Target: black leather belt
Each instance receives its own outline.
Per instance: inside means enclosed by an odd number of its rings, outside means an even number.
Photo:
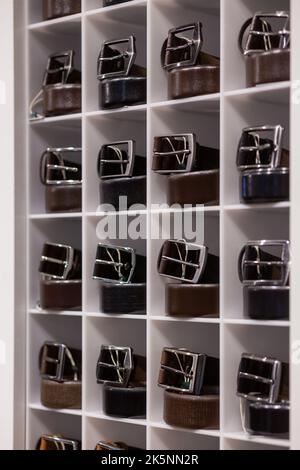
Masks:
[[[176,99],[219,92],[220,86],[220,63],[219,58],[203,52],[201,50],[203,42],[202,29],[202,24],[198,22],[169,30],[168,37],[163,45],[161,53],[161,60],[162,68],[168,72],[168,93],[169,99]]]
[[[138,254],[132,248],[124,247],[118,247],[113,245],[99,244],[97,250],[93,279],[101,281],[100,286],[100,308],[104,313],[115,314],[144,314],[146,310],[146,257]]]
[[[98,72],[97,77],[99,81],[99,102],[100,108],[111,108],[127,106],[139,104],[146,102],[147,87],[146,70],[145,68],[134,64],[136,53],[135,38],[132,34],[128,38],[104,42],[98,58]]]
[[[239,274],[241,282],[244,284],[244,315],[252,319],[261,320],[285,320],[289,318],[289,297],[290,293],[289,280],[290,254],[288,241],[254,241],[248,243],[241,252],[239,260]]]
[[[146,179],[146,158],[135,154],[135,141],[131,140],[127,141],[117,142],[102,146],[98,158],[98,173],[100,180],[100,203],[112,205],[115,210],[119,210],[122,206],[120,198],[127,198],[125,208],[127,209],[136,204],[141,204],[146,205],[146,194],[147,190]]]
[[[41,158],[40,173],[41,181],[45,188],[46,212],[80,212],[82,209],[82,176],[81,163],[68,160],[64,157],[69,155],[81,160],[81,148],[68,147],[70,148],[48,148],[43,154]]]
[[[289,176],[290,178],[289,163],[289,151],[282,148],[282,141],[284,129],[280,124],[275,126],[262,126],[247,128],[244,129],[239,143],[237,157],[237,166],[241,174],[240,181],[240,192],[242,202],[247,203],[280,202],[289,200],[290,191]]]
[[[164,400],[164,420],[170,425],[191,428],[213,428],[218,427],[219,419],[219,359],[202,354],[193,353],[185,349],[165,348],[162,353],[160,369],[158,381],[158,386],[165,389]]]
[[[65,245],[46,243],[44,246],[40,262],[39,270],[40,276],[40,307],[45,310],[50,309],[57,310],[80,309],[82,304],[81,257],[81,252],[69,246]]]
[[[146,414],[146,360],[143,356],[134,355],[132,349],[127,347],[103,346],[102,345],[96,371],[97,383],[104,384],[104,412],[109,415],[130,418],[130,417],[143,418]]]
[[[36,446],[36,450],[41,451],[62,451],[77,450],[81,450],[81,442],[77,440],[73,439],[65,438],[59,435],[43,435],[39,440]]]
[[[81,0],[43,0],[43,20],[49,20],[74,14],[81,13]]]
[[[219,150],[207,147],[200,146],[196,141],[196,136],[193,134],[178,134],[169,136],[155,137],[154,140],[153,159],[152,170],[159,174],[168,176],[167,186],[168,204],[179,204],[183,205],[188,204],[217,204],[219,200]]]
[[[208,253],[208,247],[198,245],[190,244],[184,241],[169,240],[164,243],[160,252],[158,260],[158,273],[163,277],[181,282],[183,284],[166,284],[166,305],[167,313],[171,316],[188,316],[192,317],[215,316],[219,314],[219,257]]]
[[[251,18],[245,22],[241,29],[239,37],[239,47],[246,60],[246,78],[247,86],[250,87],[262,84],[288,80],[290,79],[290,32],[289,28],[290,18],[289,12],[281,11],[276,11],[272,13],[257,13]],[[244,34],[250,28],[247,35]]]
[[[104,7],[111,6],[116,4],[123,3],[131,1],[132,0],[103,0],[103,5]]]
[[[41,402],[43,406],[55,409],[81,409],[81,391],[82,387],[81,380],[81,351],[76,349],[72,349],[61,343],[47,342],[42,347],[39,360],[41,380]]]
[[[241,399],[241,413],[242,423],[245,431],[251,434],[268,435],[277,437],[289,434],[289,365],[275,359],[248,354],[243,354],[239,368],[237,382],[237,394]]]
[[[53,116],[76,113],[81,112],[81,72],[74,68],[74,58],[75,52],[70,50],[56,54],[50,55],[48,61],[47,67],[44,76],[42,88],[30,104],[30,119],[35,120]],[[42,113],[38,113],[36,109],[41,103],[43,107]]]

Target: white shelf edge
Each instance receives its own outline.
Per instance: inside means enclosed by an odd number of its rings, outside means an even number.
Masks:
[[[49,28],[49,27],[62,24],[75,23],[81,23],[81,22],[83,15],[82,13],[78,13],[76,14],[70,15],[60,18],[49,20],[47,20],[35,23],[31,23],[28,27],[29,32],[30,31],[37,31]]]
[[[135,419],[114,417],[108,416],[104,414],[96,412],[86,412],[84,417],[95,419],[110,421],[118,423],[123,423],[141,426],[146,427],[147,425],[147,420],[145,419]]]
[[[65,414],[69,415],[78,416],[82,417],[82,410],[61,409],[53,409],[47,408],[38,403],[37,404],[33,403],[29,403],[28,406],[28,408],[32,410],[43,411],[51,413]]]
[[[154,428],[173,431],[189,433],[197,435],[210,437],[215,438],[220,438],[220,434],[221,434],[219,430],[198,430],[183,428],[171,426],[163,422],[151,422],[150,420],[149,426]]]
[[[48,316],[46,317],[55,316],[63,316],[78,317],[82,317],[83,315],[82,311],[49,311],[34,309],[29,309],[28,312],[31,315]]]
[[[227,97],[236,97],[243,96],[260,94],[265,92],[269,92],[281,90],[288,90],[291,86],[291,82],[289,81],[283,81],[285,82],[280,82],[263,85],[260,85],[256,87],[237,89],[236,90],[224,91],[224,96]]]
[[[134,7],[147,6],[147,0],[135,0],[130,2],[118,4],[106,7],[103,7],[95,9],[87,10],[84,12],[84,16],[88,18],[91,17],[96,16],[114,11],[115,11],[134,8]]]
[[[102,211],[96,212],[85,212],[84,215],[85,216],[89,218],[105,217],[116,216],[132,216],[147,215],[148,211],[146,210],[129,211],[131,210],[127,211],[121,211],[109,212],[111,211],[106,212]]]
[[[183,104],[206,103],[216,103],[220,101],[221,97],[221,93],[213,93],[215,94],[201,95],[193,97],[174,100],[167,100],[154,102],[150,102],[149,104],[149,108],[152,109],[174,106]]]
[[[151,316],[149,317],[150,321],[166,322],[183,323],[196,323],[211,324],[215,324],[219,325],[220,323],[220,319],[218,318],[186,318],[163,316]]]
[[[138,105],[130,106],[125,106],[121,108],[107,109],[92,111],[88,111],[83,114],[88,118],[92,118],[104,116],[108,116],[113,115],[126,113],[141,112],[146,112],[148,107],[147,108],[147,104],[142,104]]]
[[[233,440],[242,441],[250,443],[255,443],[259,444],[276,446],[281,447],[290,447],[290,442],[289,440],[281,439],[267,438],[269,437],[252,436],[248,435],[242,432],[225,432],[223,435],[224,438]]]
[[[49,124],[56,123],[71,121],[77,120],[81,120],[83,116],[83,113],[76,113],[74,114],[68,114],[60,116],[51,117],[47,117],[43,119],[31,120],[29,120],[29,125],[33,126]]]
[[[280,203],[274,203],[266,204],[268,203],[260,204],[226,204],[223,206],[225,211],[238,211],[247,210],[251,211],[258,210],[281,210],[286,209],[286,210],[290,209],[291,205],[290,202],[284,202]]]
[[[224,319],[223,321],[225,325],[231,325],[252,326],[258,326],[277,327],[283,327],[287,328],[291,325],[289,321],[265,321],[242,319]]]
[[[67,213],[49,213],[31,214],[29,217],[30,220],[40,220],[59,219],[65,219],[82,218],[83,214],[82,213],[74,212],[71,212]]]
[[[117,314],[108,314],[93,312],[89,312],[85,314],[87,318],[111,319],[133,320],[147,320],[147,315],[136,315],[128,314],[130,315],[124,314],[125,315]]]

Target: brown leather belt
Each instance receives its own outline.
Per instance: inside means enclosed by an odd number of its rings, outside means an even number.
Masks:
[[[81,0],[43,0],[43,19],[48,20],[52,19],[66,16],[79,13],[81,12]]]
[[[220,174],[219,170],[210,170],[208,171],[204,171],[186,174],[176,175],[170,176],[168,180],[167,197],[168,205],[178,204],[183,205],[188,204],[197,205],[195,204],[217,205],[219,202],[219,180]]]
[[[246,57],[246,86],[251,87],[262,84],[284,81],[288,81],[290,78],[290,49],[279,49],[266,52],[253,54]]]
[[[103,451],[107,452],[118,451],[127,451],[140,450],[136,448],[129,446],[126,444],[122,442],[121,442],[102,441],[98,442],[95,448],[96,451]]]
[[[81,186],[47,186],[45,189],[45,199],[46,211],[50,213],[57,212],[81,212],[82,208],[82,190]]]
[[[169,99],[177,99],[220,92],[220,60],[216,57],[201,51],[203,41],[202,36],[202,24],[198,22],[192,24],[169,30],[168,37],[163,45],[161,53],[161,60],[162,66],[168,73],[168,91]],[[182,37],[183,32],[186,37]]]
[[[43,435],[39,440],[36,447],[36,450],[43,451],[53,451],[76,450],[81,450],[81,442],[77,440],[73,439],[65,438],[59,435]]]
[[[165,391],[164,394],[164,419],[167,424],[178,427],[194,429],[217,429],[219,426],[219,395],[205,395],[199,396],[178,394],[173,392]]]
[[[190,317],[203,317],[207,316],[211,317],[219,315],[219,285],[202,285],[168,284],[166,286],[166,311],[169,316]]]
[[[76,349],[72,349],[63,344],[47,342],[41,349],[39,361],[40,363],[41,387],[41,401],[42,405],[48,408],[59,409],[81,409],[81,391],[82,387],[81,380],[81,351]]]
[[[41,279],[40,282],[40,305],[41,309],[46,310],[55,310],[62,311],[75,309],[73,310],[81,309],[82,303],[82,281],[78,280],[68,281],[57,281],[53,280]]]
[[[73,83],[67,84],[58,84],[45,86],[43,89],[43,103],[44,115],[47,117],[77,113],[81,113],[81,97],[82,91],[81,84]]]

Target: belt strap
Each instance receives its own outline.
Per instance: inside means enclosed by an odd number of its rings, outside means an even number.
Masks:
[[[103,5],[104,7],[111,6],[116,4],[123,3],[130,1],[132,0],[103,0]]]
[[[270,404],[256,403],[246,400],[242,400],[241,408],[244,427],[247,432],[254,435],[272,436],[281,437],[288,437],[289,433],[289,417],[290,407],[288,402],[284,403]]]
[[[220,69],[219,65],[195,65],[197,66],[182,68],[175,68],[168,73],[168,93],[169,99],[178,99],[191,97],[201,95],[216,93],[220,92]]]
[[[81,450],[81,442],[73,439],[65,438],[59,435],[43,435],[39,440],[36,446],[36,450],[41,451],[53,451],[74,450]]]
[[[171,316],[177,317],[192,317],[219,316],[219,285],[197,285],[175,284],[166,284],[166,313]]]
[[[129,77],[125,77],[101,80],[99,84],[99,90],[100,108],[113,108],[127,106],[144,103],[146,102],[147,86],[147,79],[143,76],[131,76]]]
[[[246,203],[279,202],[282,201],[288,201],[290,197],[290,176],[288,168],[282,169],[269,170],[249,170],[241,173],[240,182],[240,192],[242,201]]]
[[[41,309],[46,310],[57,310],[61,311],[68,310],[74,310],[81,309],[82,305],[82,282],[77,280],[73,281],[57,281],[41,279],[40,282],[40,305]]]
[[[164,419],[167,424],[178,427],[194,429],[216,429],[219,425],[219,395],[201,395],[203,396],[186,395],[165,391],[164,394]]]
[[[55,381],[41,379],[41,401],[42,405],[48,408],[55,409],[81,409],[81,397],[82,383],[79,381],[73,381],[60,383]]]
[[[43,19],[48,20],[61,17],[79,13],[81,12],[81,0],[43,0]]]
[[[289,304],[290,288],[287,286],[282,287],[266,286],[245,286],[243,290],[244,304],[244,316],[252,319],[259,320],[289,320]]]
[[[82,208],[82,190],[81,186],[62,186],[46,186],[45,191],[45,199],[46,211],[50,213],[55,212],[81,212]]]
[[[275,49],[268,52],[260,52],[246,56],[246,79],[247,87],[252,87],[260,84],[271,83],[281,81],[288,81],[290,78],[290,49]]]
[[[127,197],[127,209],[136,204],[141,204],[146,205],[147,193],[147,180],[146,176],[135,176],[130,178],[120,178],[109,180],[102,180],[99,185],[100,201],[101,204],[110,204],[118,211],[121,209],[120,204],[120,197],[125,196]]]
[[[113,386],[104,385],[104,393],[103,397],[104,401],[104,410],[107,415],[128,418],[132,417],[141,418],[145,417],[146,413],[146,387],[136,386],[131,386],[127,388],[111,387]]]
[[[217,205],[219,202],[219,170],[211,170],[209,171],[204,171],[187,174],[183,174],[173,175],[168,178],[167,187],[167,199],[169,205],[178,204],[183,205],[188,204],[197,205],[195,204]]]
[[[101,282],[100,285],[100,311],[109,314],[146,314],[146,284],[113,284]]]

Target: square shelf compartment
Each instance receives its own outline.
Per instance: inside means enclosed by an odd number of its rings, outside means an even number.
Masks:
[[[204,436],[190,432],[184,432],[183,430],[167,429],[161,429],[151,425],[149,432],[150,449],[157,450],[168,450],[172,449],[189,450],[219,450],[219,437],[214,437]]]

